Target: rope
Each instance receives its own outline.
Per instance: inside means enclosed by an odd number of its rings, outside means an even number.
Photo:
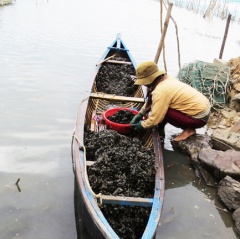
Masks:
[[[99,197],[99,201],[98,205],[101,207],[103,204],[102,197],[102,193],[98,193],[100,194],[95,194],[95,198],[98,199]]]
[[[72,135],[71,150],[72,164],[73,171],[75,174],[74,167],[73,152],[73,139],[77,137],[75,135],[75,129]],[[82,103],[88,99],[89,97],[90,96],[86,97],[83,99],[82,100],[79,105],[78,107],[77,114],[78,116],[79,109]],[[76,119],[75,126],[77,123],[77,116]]]
[[[83,98],[79,105],[77,109],[77,116],[78,116],[79,108],[80,108],[82,103],[90,98],[89,97],[88,95],[87,97]],[[78,117],[76,117],[76,123],[74,124],[77,124],[77,119]],[[74,131],[73,135],[73,137],[75,133]]]
[[[88,178],[86,175],[87,175],[87,171],[86,158],[86,149],[84,145],[74,133],[73,137],[77,140],[78,144],[82,147],[79,149],[83,150],[84,154],[84,177],[88,187],[89,187],[91,192],[94,197],[95,198],[96,198],[96,194],[92,191]]]
[[[179,72],[178,76],[180,80],[190,85],[198,90],[204,94],[209,100],[213,108],[224,108],[228,102],[227,103],[228,98],[227,94],[230,88],[230,83],[229,79],[230,75],[230,70],[229,66],[217,65],[213,63],[209,63],[201,61],[196,61],[184,66]]]
[[[78,143],[80,147],[81,151],[82,149],[84,153],[84,178],[88,188],[89,188],[91,193],[95,199],[97,199],[99,198],[100,203],[98,203],[101,207],[102,203],[102,195],[101,193],[97,194],[94,193],[90,185],[89,180],[87,176],[87,172],[86,157],[86,148],[79,138],[75,135],[75,131],[74,130],[72,137],[72,163],[74,166],[73,159],[73,139],[75,139]],[[88,99],[89,99],[89,95],[88,97],[85,97],[80,103],[78,107],[78,111],[76,112],[79,112],[79,109],[82,103]],[[77,119],[76,122],[77,124]]]
[[[99,206],[102,206],[103,205],[102,194],[103,193],[95,194],[93,191],[90,185],[89,180],[87,176],[87,172],[86,155],[86,149],[84,145],[75,134],[73,136],[77,141],[81,147],[81,151],[82,149],[84,153],[84,178],[88,188],[89,188],[91,193],[95,199],[96,199]],[[99,199],[99,203],[98,201],[97,199]]]

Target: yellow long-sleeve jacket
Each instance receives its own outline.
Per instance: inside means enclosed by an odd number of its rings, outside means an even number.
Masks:
[[[188,85],[168,75],[163,81],[158,84],[152,93],[152,100],[151,111],[149,114],[148,118],[141,123],[144,128],[148,128],[153,127],[157,125],[162,122],[167,112],[168,108],[174,109],[193,117],[201,119],[203,117],[209,114],[211,106],[208,99],[201,93],[195,89]],[[146,114],[146,104],[140,109],[139,113]]]

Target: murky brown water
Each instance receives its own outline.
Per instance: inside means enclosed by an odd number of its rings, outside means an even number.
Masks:
[[[108,45],[112,42],[119,31],[138,64],[146,60],[154,59],[160,39],[159,26],[159,2],[148,0],[118,0],[113,2],[109,0],[91,0],[87,1],[77,0],[17,0],[13,5],[0,7],[0,166],[0,239],[18,238],[25,239],[46,239],[77,238],[74,204],[74,176],[72,171],[71,150],[71,138],[74,128],[77,109],[95,66]],[[190,166],[188,157],[172,149],[169,138],[166,138],[164,154],[165,166],[174,164],[174,166],[166,169],[166,191],[161,224],[158,230],[157,239],[175,238],[194,239],[237,238],[231,215],[221,210],[222,206],[215,197],[215,190],[199,182]],[[212,62],[214,58],[218,57],[226,22],[214,19],[209,21],[182,9],[173,8],[173,15],[178,24],[182,64],[195,60],[200,60]],[[170,22],[166,40],[166,58],[168,73],[175,76],[178,70],[176,34],[174,26]],[[239,25],[231,24],[223,56],[227,60],[238,55],[240,38]],[[87,235],[83,229],[78,232],[80,237],[86,239]],[[167,129],[169,135],[178,131],[171,127]],[[15,185],[18,178],[19,178],[20,193]],[[161,59],[158,66],[164,66]]]

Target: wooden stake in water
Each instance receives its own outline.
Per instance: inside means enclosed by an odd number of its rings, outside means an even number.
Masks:
[[[160,42],[158,48],[154,61],[157,65],[159,58],[159,57],[161,53],[161,51],[164,45],[164,40],[167,30],[169,21],[171,14],[171,12],[173,4],[171,3],[169,3],[168,9],[165,21],[163,30]]]
[[[223,52],[226,40],[228,33],[229,26],[231,18],[231,14],[228,14],[227,23],[226,24],[224,36],[220,52],[219,57],[219,59],[222,59]]]
[[[20,180],[20,179],[19,177],[15,184],[16,185],[19,192],[21,192],[21,190],[19,184],[18,184]]]

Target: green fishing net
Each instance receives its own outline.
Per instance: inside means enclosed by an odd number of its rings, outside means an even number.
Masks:
[[[179,70],[178,76],[179,80],[190,85],[194,88],[203,93],[209,100],[213,108],[223,108],[226,106],[228,99],[228,94],[230,87],[229,81],[230,73],[230,69],[227,65],[214,63],[210,63],[201,61],[196,61],[191,63],[184,65],[182,69]]]

